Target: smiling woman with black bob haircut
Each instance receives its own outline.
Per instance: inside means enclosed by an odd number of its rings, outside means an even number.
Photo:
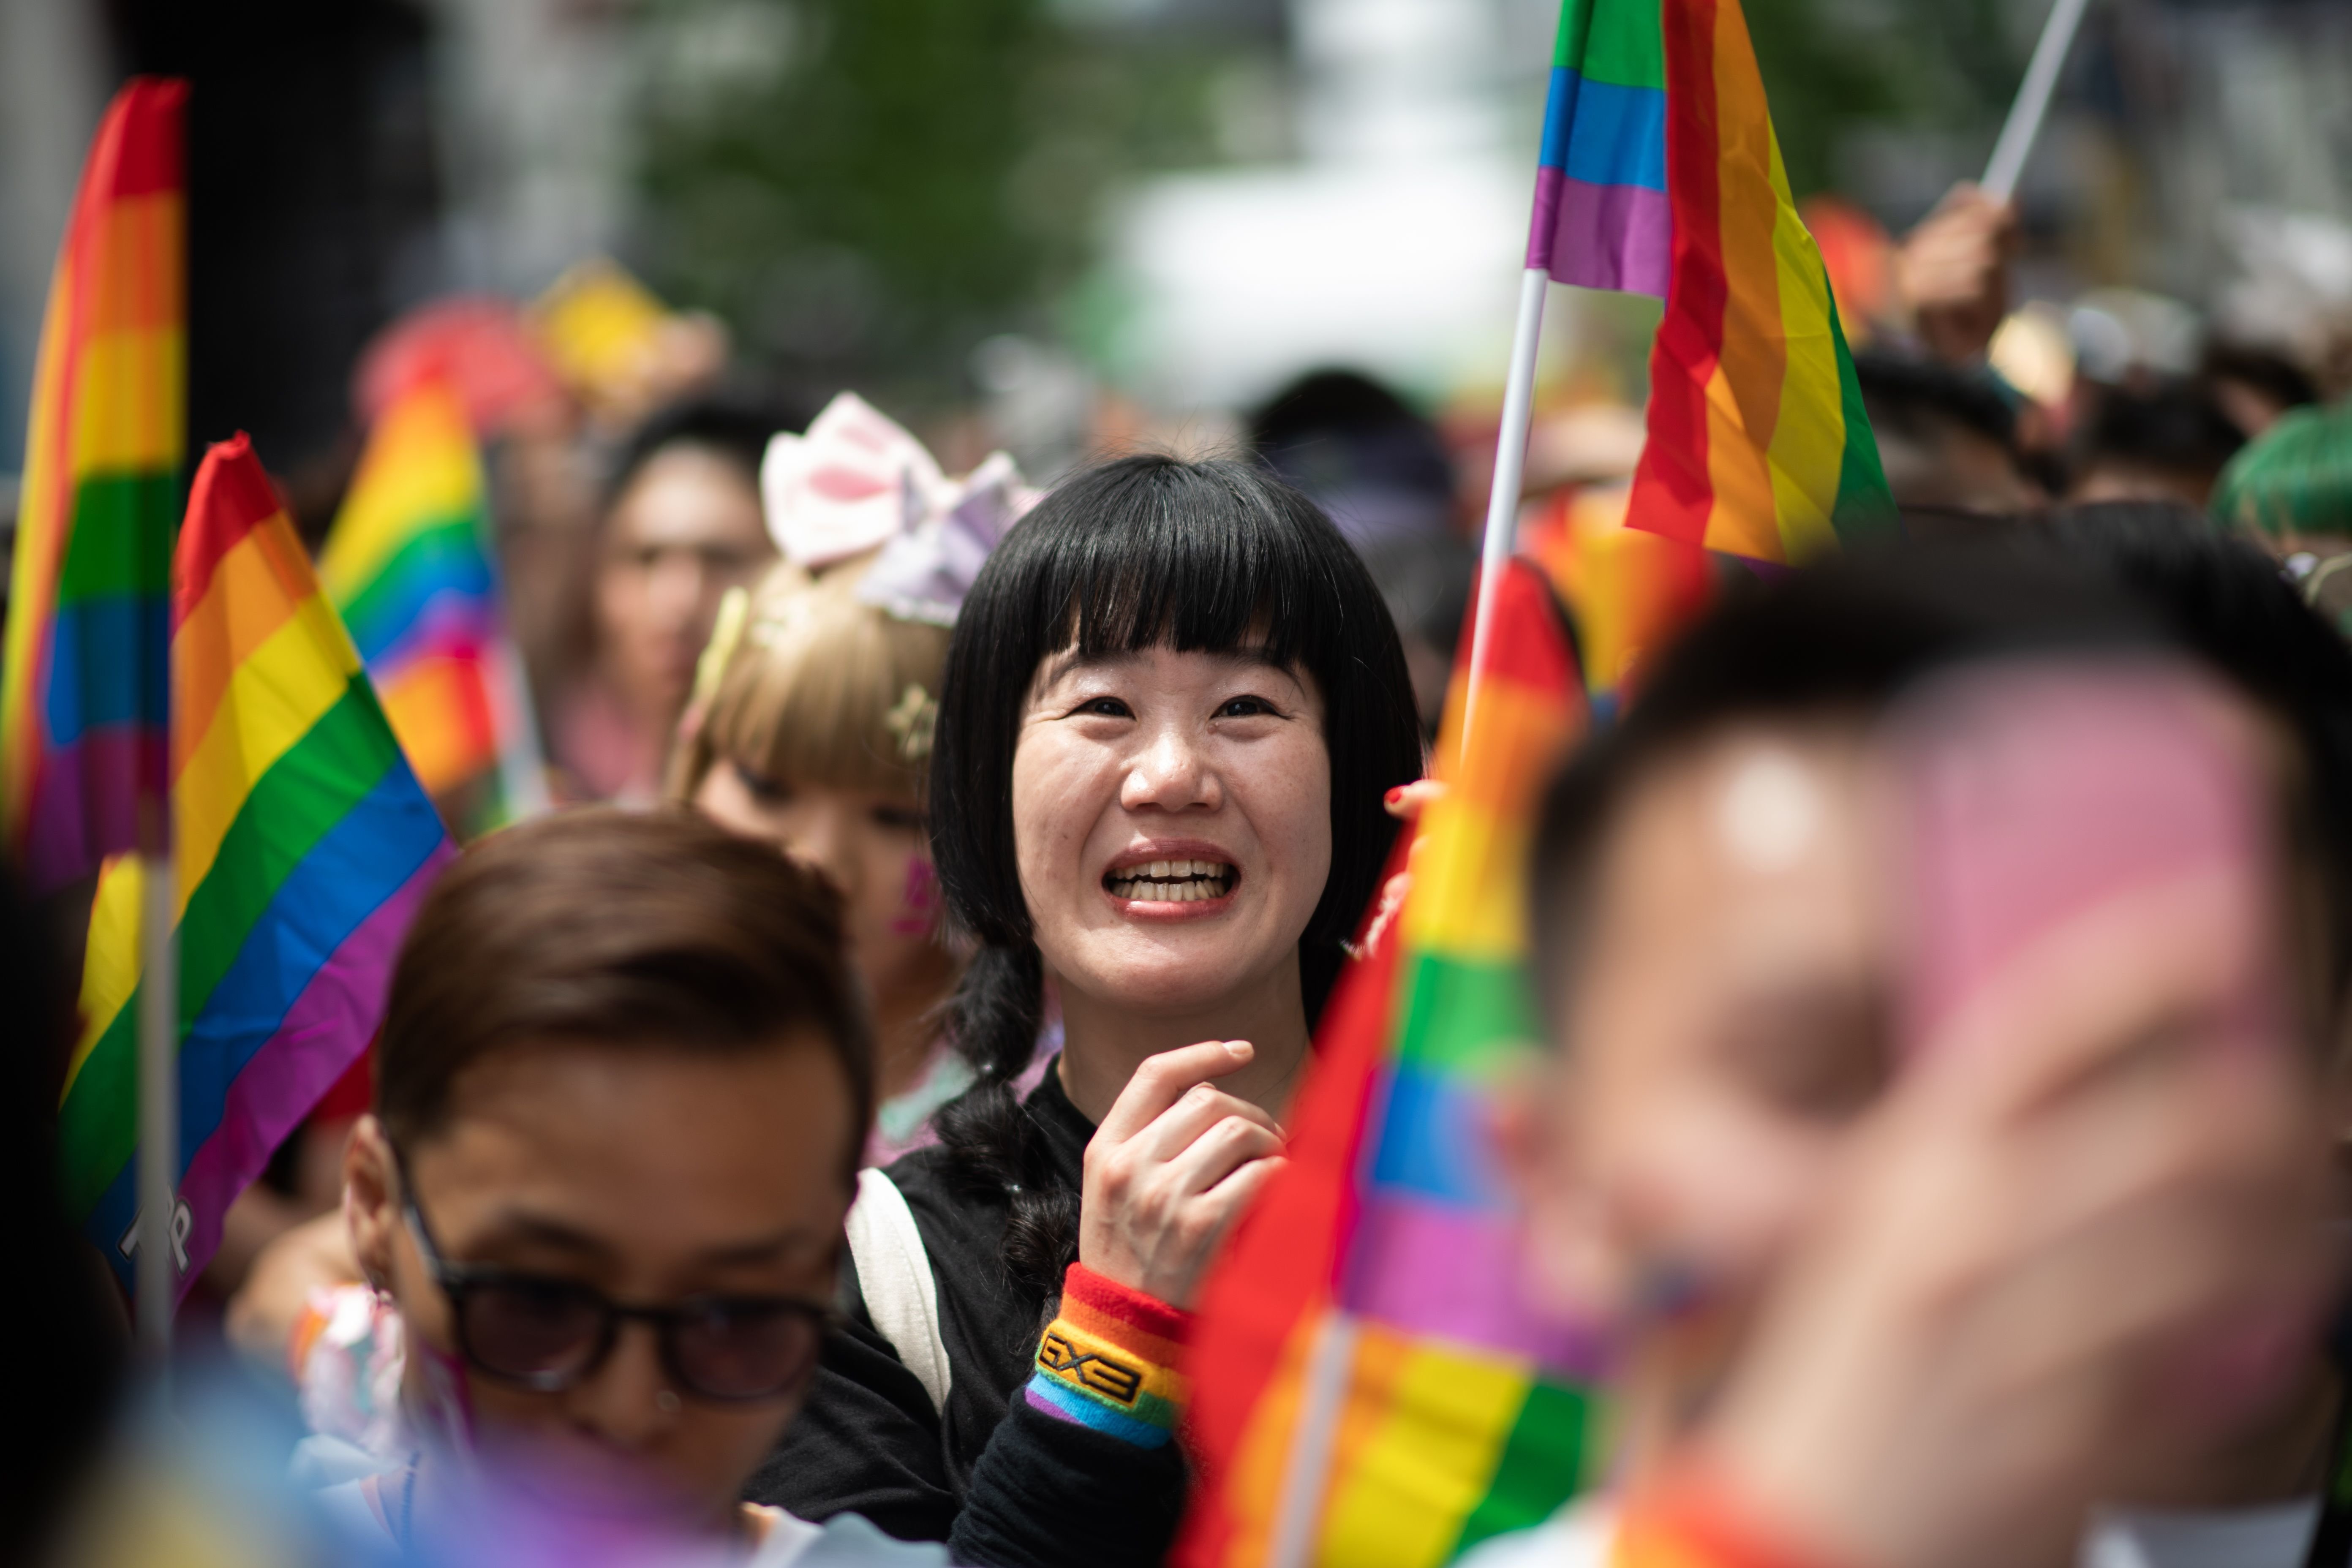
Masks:
[[[978,1082],[936,1119],[941,1142],[864,1178],[852,1222],[848,1328],[835,1338],[806,1412],[752,1491],[816,1518],[854,1510],[903,1538],[948,1539],[955,1560],[993,1564],[1159,1563],[1183,1509],[1184,1466],[1172,1436],[1184,1389],[1172,1366],[1201,1278],[1229,1226],[1280,1163],[1282,1115],[1305,1068],[1311,1029],[1381,871],[1394,832],[1382,795],[1422,771],[1412,692],[1396,635],[1370,575],[1314,503],[1258,468],[1141,455],[1079,472],[1013,529],[981,574],[953,633],[938,721],[930,789],[934,856],[951,916],[979,944],[950,1008],[950,1028]],[[1057,1003],[1063,1050],[1029,1071]]]

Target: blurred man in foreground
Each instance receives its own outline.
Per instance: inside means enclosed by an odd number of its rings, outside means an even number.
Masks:
[[[1559,1056],[1504,1139],[1530,1204],[1535,1269],[1558,1306],[1610,1326],[1619,1339],[1622,1495],[1488,1547],[1475,1563],[1632,1562],[1664,1540],[1698,1562],[1874,1565],[2221,1563],[2293,1568],[2345,1529],[2322,1497],[2337,1468],[2339,1384],[2318,1334],[2333,1274],[2326,1159],[2347,1108],[2339,1047],[2352,952],[2343,741],[2352,667],[2259,561],[2219,548],[2131,602],[2060,567],[1944,559],[1822,570],[1717,616],[1675,651],[1627,721],[1579,761],[1550,798],[1536,860],[1538,967]],[[1933,1030],[1919,1032],[1900,840],[1890,826],[1880,717],[1923,679],[2000,656],[2089,669],[2150,656],[2193,672],[2258,800],[2265,846],[2245,866],[2252,899],[2135,897],[2042,933]],[[2231,1010],[2251,987],[2260,1023]]]

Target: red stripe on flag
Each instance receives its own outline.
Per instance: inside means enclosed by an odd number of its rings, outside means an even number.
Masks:
[[[1715,0],[1664,0],[1662,23],[1667,75],[1667,181],[1674,218],[1674,268],[1666,310],[1654,342],[1648,436],[1630,500],[1629,524],[1695,545],[1704,544],[1715,498],[1708,463],[1706,390],[1718,364],[1728,304],[1722,248],[1718,163],[1720,137],[1714,79]]]
[[[110,125],[121,136],[108,194],[117,198],[182,190],[184,183],[183,142],[179,132],[188,86],[180,79],[136,79],[125,88],[124,115]]]
[[[175,633],[192,609],[203,601],[220,561],[251,531],[284,509],[259,462],[252,458],[249,437],[240,431],[227,441],[214,444],[197,475],[175,553],[173,616]]]

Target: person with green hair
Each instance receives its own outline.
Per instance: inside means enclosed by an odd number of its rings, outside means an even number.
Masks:
[[[2293,409],[2238,455],[2222,473],[2212,500],[2212,515],[2222,531],[2238,532],[2278,556],[2306,598],[2341,633],[2352,638],[2352,402]]]

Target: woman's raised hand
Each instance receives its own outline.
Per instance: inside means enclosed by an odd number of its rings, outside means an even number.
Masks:
[[[1080,1259],[1091,1271],[1188,1310],[1208,1262],[1225,1230],[1282,1163],[1283,1131],[1264,1109],[1213,1087],[1211,1081],[1250,1063],[1254,1047],[1246,1041],[1208,1041],[1153,1056],[1141,1064],[1100,1124],[1085,1154]]]

